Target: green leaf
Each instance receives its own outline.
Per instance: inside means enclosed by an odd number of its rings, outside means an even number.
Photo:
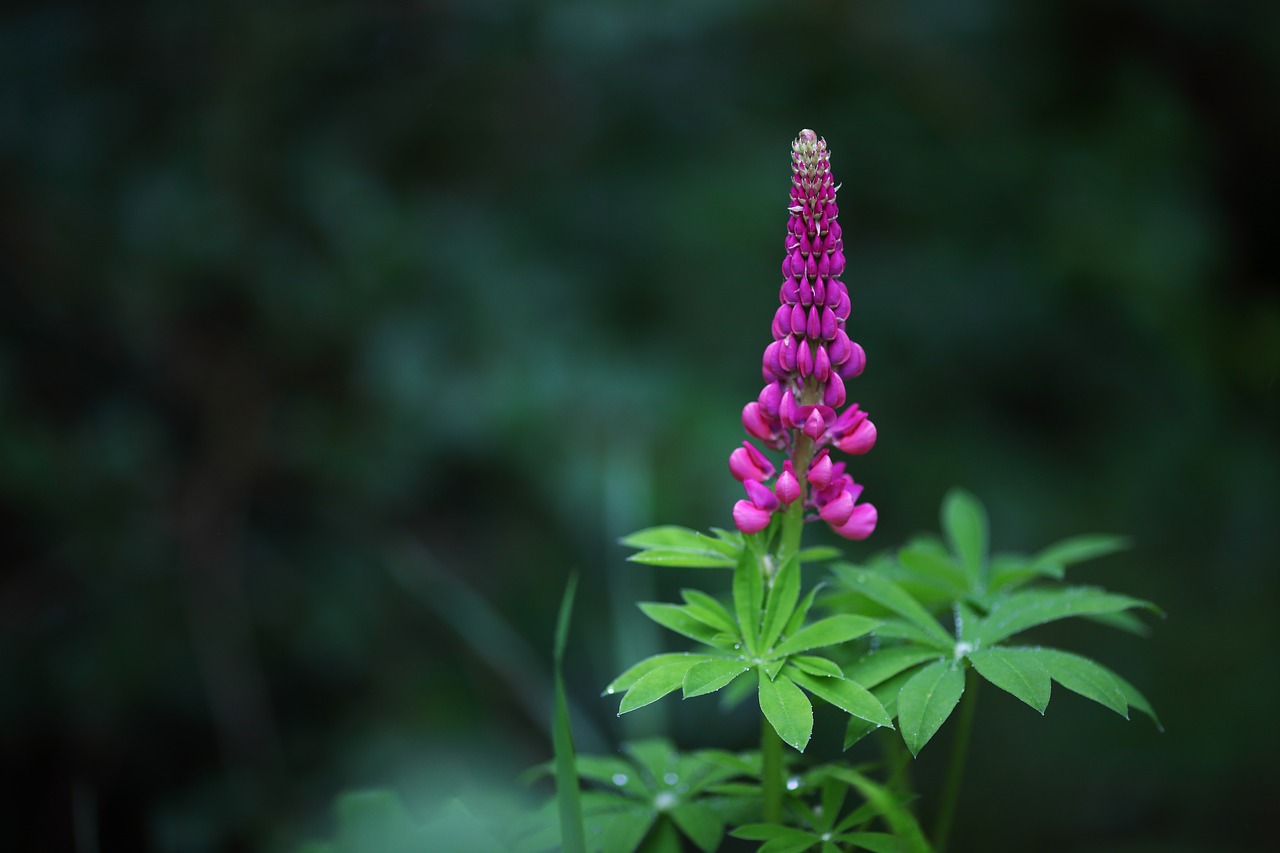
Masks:
[[[631,534],[621,539],[620,543],[627,547],[650,550],[654,549],[718,554],[734,560],[741,549],[741,543],[736,544],[721,537],[710,537],[693,530],[673,525],[665,525],[645,529]]]
[[[891,834],[874,832],[855,832],[838,835],[837,840],[852,845],[856,848],[869,850],[875,853],[906,853],[909,849],[902,840]]]
[[[897,617],[886,620],[875,632],[877,638],[883,640],[902,640],[919,645],[926,645],[932,648],[935,654],[951,655],[954,650],[954,640],[949,639],[945,644],[940,638],[945,635],[945,631],[940,632],[926,632],[915,624]]]
[[[937,649],[918,645],[904,645],[883,648],[864,657],[845,669],[844,676],[868,688],[872,688],[892,677],[925,661],[938,659],[939,654]]]
[[[881,704],[870,691],[855,682],[840,678],[824,678],[812,676],[791,665],[784,674],[806,690],[851,715],[868,721],[882,727],[892,727],[892,721]]]
[[[718,691],[751,667],[740,659],[712,659],[696,665],[688,670],[683,683],[683,698],[690,698]]]
[[[1067,538],[1047,547],[1036,554],[1032,561],[1034,567],[1054,566],[1063,567],[1119,552],[1130,547],[1130,540],[1125,537],[1101,534],[1086,534]]]
[[[800,550],[797,556],[801,563],[822,562],[837,559],[841,556],[841,551],[837,548],[826,546],[816,546]]]
[[[593,842],[593,848],[605,851],[636,851],[655,824],[657,816],[651,807],[644,804],[631,802],[596,811],[588,816],[587,823]]]
[[[682,686],[686,673],[697,663],[696,656],[690,656],[691,660],[668,664],[657,668],[640,677],[629,689],[620,703],[619,716],[649,704]]]
[[[1050,590],[1029,590],[1015,593],[995,603],[977,631],[976,640],[984,645],[991,645],[1031,627],[1066,618],[1113,613],[1139,607],[1159,612],[1159,608],[1147,601],[1113,593],[1094,587],[1069,587]]]
[[[717,631],[689,614],[684,606],[666,603],[642,602],[637,605],[645,615],[655,622],[675,632],[708,645],[718,645]]]
[[[811,737],[813,724],[812,705],[803,692],[784,674],[772,680],[761,670],[759,681],[759,701],[762,712],[782,740],[800,752],[804,751]]]
[[[923,668],[904,684],[898,698],[898,720],[904,741],[913,755],[917,755],[951,714],[964,691],[964,672],[957,662],[942,660]]]
[[[949,650],[954,644],[954,640],[930,614],[912,597],[894,582],[880,574],[846,564],[837,564],[833,569],[843,584],[851,591],[864,596],[897,614],[918,628],[941,648]]]
[[[763,595],[763,580],[757,559],[750,548],[745,548],[739,558],[733,580],[733,597],[736,615],[743,639],[751,655],[757,655]]]
[[[649,792],[630,763],[616,756],[588,756],[578,755],[576,762],[576,768],[580,777],[623,791],[635,798],[643,798],[648,796]],[[621,786],[616,785],[615,779],[625,777],[625,780]]]
[[[817,593],[821,588],[821,584],[812,589],[794,610],[783,631],[783,635],[788,636],[792,635],[802,627],[814,601]]]
[[[628,561],[646,565],[692,568],[728,568],[734,565],[734,559],[717,553],[667,549],[654,549],[639,552],[628,557]]]
[[[854,786],[868,803],[872,805],[882,814],[906,853],[929,853],[930,847],[919,824],[906,805],[887,789],[850,768],[837,766],[832,769],[832,774]],[[878,849],[873,846],[866,849]]]
[[[1051,690],[1051,678],[1049,672],[1032,650],[1019,647],[997,647],[972,651],[967,656],[979,674],[988,681],[1025,702],[1043,715],[1050,700]]]
[[[710,853],[718,848],[723,836],[724,824],[712,806],[705,802],[694,801],[682,803],[668,813],[679,829],[702,850]]]
[[[767,649],[774,645],[794,611],[799,595],[800,577],[801,573],[799,559],[793,558],[782,565],[775,576],[769,590],[763,622],[760,644],[760,648]]]
[[[1111,670],[1102,667],[1121,688],[1130,707],[1137,709],[1149,717],[1159,732],[1164,733],[1163,726],[1148,700],[1129,682]]]
[[[698,590],[692,589],[683,589],[681,593],[686,602],[686,609],[689,615],[718,630],[735,636],[738,631],[738,627],[728,612],[721,603],[709,595]]]
[[[953,551],[959,559],[969,581],[970,588],[977,590],[983,586],[983,573],[988,544],[988,523],[985,509],[975,496],[962,489],[954,488],[944,497],[941,514],[942,528]]]
[[[817,840],[813,835],[799,830],[777,824],[758,823],[740,826],[729,833],[734,837],[747,840],[768,841],[783,839],[804,843],[808,846],[814,844]]]
[[[899,673],[873,688],[871,692],[885,709],[890,718],[897,716],[898,699],[902,688],[918,671],[914,669]],[[847,750],[853,745],[879,727],[860,718],[850,717],[846,730],[843,749]]]
[[[987,590],[992,593],[1010,590],[1038,577],[1048,577],[1060,580],[1065,575],[1062,566],[1055,564],[1047,564],[1033,565],[1028,557],[1016,555],[1001,554],[992,558],[990,566],[990,577]]]
[[[916,576],[931,583],[948,592],[955,598],[963,597],[968,591],[968,581],[964,569],[956,565],[946,553],[919,545],[913,547],[903,548],[897,554],[898,561],[902,567]]]
[[[712,659],[711,656],[687,653],[665,653],[652,656],[641,661],[631,667],[612,681],[605,689],[603,695],[608,695],[630,687],[643,676],[661,667],[687,661],[690,667],[697,663]]]
[[[824,657],[798,654],[790,657],[789,662],[803,671],[815,676],[824,677],[844,678],[845,674],[837,663]]]
[[[773,650],[772,654],[781,657],[810,649],[840,644],[865,635],[880,625],[880,621],[861,616],[841,614],[827,617],[801,629],[783,641]]]
[[[1128,715],[1128,700],[1124,689],[1109,670],[1089,658],[1050,648],[1037,647],[1030,650],[1045,667],[1054,680],[1066,688],[1109,708],[1127,719]]]
[[[552,730],[556,785],[556,800],[558,805],[563,849],[572,853],[585,853],[585,833],[567,697],[562,671],[562,662],[571,620],[577,578],[574,574],[567,584],[559,611],[553,651],[554,669],[555,710]]]

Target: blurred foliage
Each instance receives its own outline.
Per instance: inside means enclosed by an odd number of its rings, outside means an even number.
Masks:
[[[1260,0],[1226,3],[819,0],[805,5],[743,0],[464,0],[95,4],[22,0],[0,11],[0,470],[2,731],[7,846],[44,850],[250,850],[332,835],[330,803],[343,788],[394,783],[420,818],[469,790],[515,789],[515,770],[549,757],[547,655],[558,594],[571,567],[583,570],[582,599],[566,676],[588,741],[651,734],[622,726],[595,696],[620,663],[660,649],[629,602],[671,592],[678,575],[624,565],[615,537],[651,522],[725,526],[735,491],[723,460],[740,439],[737,411],[755,395],[782,253],[788,142],[805,125],[827,137],[839,178],[857,336],[871,363],[851,392],[875,417],[881,441],[855,472],[880,510],[879,548],[926,527],[945,488],[961,483],[982,494],[1013,548],[1099,527],[1135,537],[1105,582],[1166,604],[1171,617],[1147,644],[1076,645],[1116,663],[1161,708],[1167,735],[1116,724],[1092,707],[1039,719],[997,696],[980,713],[974,747],[992,758],[972,774],[960,850],[1242,850],[1275,833],[1275,731],[1280,494],[1280,252],[1272,221],[1280,179],[1280,6]],[[680,746],[741,745],[755,725],[671,711]],[[499,626],[506,651],[485,648],[480,623]],[[916,766],[929,797],[930,755]]]

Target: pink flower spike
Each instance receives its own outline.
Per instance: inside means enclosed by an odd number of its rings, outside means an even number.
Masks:
[[[732,513],[736,527],[744,534],[754,534],[764,529],[769,525],[772,513],[757,507],[747,500],[739,500],[734,505]]]
[[[826,386],[824,390],[824,404],[834,408],[838,408],[844,404],[846,400],[846,390],[843,381],[837,372],[831,372],[827,380]]]
[[[835,444],[841,451],[854,455],[864,454],[871,450],[876,441],[877,433],[875,426],[869,419],[864,419],[848,434],[839,439]]]
[[[832,528],[839,536],[854,540],[863,540],[870,536],[876,526],[878,519],[878,513],[874,505],[868,504],[856,505],[848,520],[842,526]]]
[[[835,337],[838,326],[838,322],[834,313],[830,307],[823,306],[820,319],[820,336],[825,340],[831,340]]]
[[[856,377],[862,373],[866,366],[866,355],[861,345],[854,341],[850,341],[850,354],[848,358],[841,366],[840,371],[843,377],[847,379]]]
[[[800,343],[797,359],[797,364],[801,377],[807,377],[813,374],[814,370],[814,360],[811,347],[807,338]]]
[[[772,490],[758,481],[752,480],[746,480],[743,484],[753,505],[771,513],[779,507],[779,500]]]
[[[771,382],[760,391],[757,401],[763,414],[774,421],[779,418],[779,408],[783,393],[782,383],[778,382]]]
[[[778,475],[775,485],[775,493],[780,502],[784,505],[788,505],[795,501],[800,495],[800,485],[791,461],[786,459],[783,464],[783,471]]]
[[[854,500],[848,491],[841,491],[838,497],[822,506],[819,513],[823,520],[837,528],[846,523],[852,514],[855,508]]]
[[[811,306],[808,313],[806,327],[807,336],[812,339],[817,339],[821,335],[822,329],[821,314],[816,306]]]
[[[837,366],[843,365],[847,361],[850,356],[851,350],[851,342],[845,331],[837,326],[834,334],[828,347],[832,365]]]
[[[797,422],[797,418],[800,414],[799,409],[792,391],[789,389],[784,392],[779,407],[780,419],[785,427],[794,428],[800,425],[804,420]]]
[[[786,305],[781,305],[777,310],[773,321],[771,331],[775,341],[784,338],[790,331],[790,308]]]
[[[819,344],[814,349],[813,370],[813,374],[819,382],[826,382],[831,374],[831,366],[828,354],[825,346]]]
[[[814,292],[813,287],[807,278],[800,279],[799,290],[799,303],[803,306],[808,307],[814,302]]]
[[[812,462],[806,475],[808,482],[816,489],[820,491],[826,489],[832,480],[833,472],[833,464],[828,451],[824,448]]]
[[[743,426],[747,433],[754,437],[766,442],[774,440],[774,429],[761,413],[759,403],[751,402],[744,407],[742,414]]]
[[[815,408],[806,419],[803,428],[804,433],[810,438],[815,441],[822,436],[826,429],[826,425],[822,416]]]
[[[729,459],[729,467],[732,475],[740,481],[752,480],[762,481],[772,476],[776,470],[773,465],[754,445],[744,441],[742,446],[733,451]]]
[[[804,335],[807,324],[807,313],[804,307],[798,302],[791,308],[791,330],[795,335],[800,336]]]

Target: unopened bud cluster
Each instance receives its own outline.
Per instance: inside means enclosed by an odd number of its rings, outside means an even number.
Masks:
[[[767,528],[774,514],[798,500],[846,538],[865,539],[874,529],[878,517],[874,505],[856,503],[862,489],[845,470],[845,463],[831,460],[831,448],[856,455],[868,452],[876,441],[876,428],[855,402],[846,407],[846,381],[862,373],[866,363],[865,351],[844,329],[852,309],[848,290],[839,278],[846,267],[834,185],[826,143],[810,130],[803,130],[792,146],[792,182],[780,304],[772,323],[773,342],[764,350],[762,371],[765,385],[757,400],[744,407],[742,418],[747,433],[770,449],[787,451],[780,473],[755,444],[745,442],[729,456],[730,471],[746,488],[747,499],[736,502],[733,513],[737,528],[748,534]]]

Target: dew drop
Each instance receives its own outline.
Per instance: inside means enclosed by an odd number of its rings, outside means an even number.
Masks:
[[[786,786],[787,790],[793,791],[799,789],[802,784],[800,777],[794,776],[787,780]]]
[[[612,780],[614,784],[621,786],[627,783],[628,779],[627,775],[621,773],[617,773],[612,776]]]
[[[663,780],[667,785],[671,785],[673,786],[678,782],[679,778],[677,774],[669,772],[664,775]]]
[[[657,794],[654,799],[654,807],[659,811],[666,811],[678,804],[679,799],[673,792],[667,791],[662,791]]]
[[[606,689],[605,694],[608,695],[613,695],[615,692],[614,688],[610,687]]]

